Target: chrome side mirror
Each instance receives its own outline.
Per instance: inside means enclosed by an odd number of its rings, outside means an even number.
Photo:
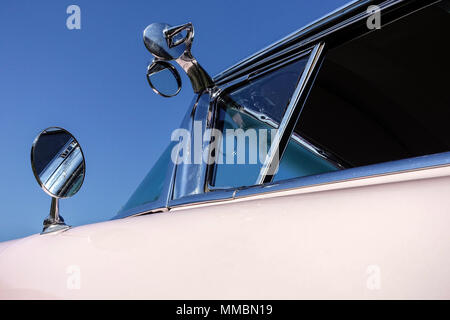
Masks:
[[[50,214],[44,221],[44,226],[42,234],[60,230],[64,230],[70,228],[65,223],[63,218],[59,214],[59,199],[71,197],[77,193],[81,187],[83,183],[85,175],[85,159],[80,145],[73,135],[64,129],[57,127],[51,127],[42,131],[34,140],[31,151],[31,164],[34,175],[39,185],[46,193],[52,197],[51,203]]]
[[[191,48],[194,35],[194,29],[192,23],[188,23],[183,25],[173,27],[165,23],[153,23],[146,28],[143,33],[144,43],[146,47],[154,57],[152,64],[147,68],[149,69],[160,62],[167,62],[164,66],[168,69],[167,65],[171,65],[167,61],[173,60],[178,63],[188,76],[190,80],[195,93],[199,93],[206,89],[214,86],[212,79],[191,54]],[[156,90],[149,80],[151,87],[156,93],[161,94],[160,90]],[[172,73],[177,79],[176,74],[179,78],[179,75],[174,68]],[[162,95],[165,96],[174,96],[172,95]]]

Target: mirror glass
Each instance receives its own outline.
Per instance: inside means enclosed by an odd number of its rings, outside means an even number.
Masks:
[[[174,67],[168,63],[160,61],[151,64],[148,69],[147,76],[148,81],[153,90],[157,93],[165,97],[171,97],[177,95],[181,88],[181,79],[178,73]]]
[[[83,153],[77,140],[67,130],[57,127],[50,127],[41,132],[34,141],[31,153],[31,159],[33,171],[36,178],[41,187],[51,196],[57,198],[65,198],[70,197],[77,193],[81,187],[84,180],[85,172],[85,162]]]
[[[181,32],[174,37],[173,42],[175,43],[179,43],[181,44],[169,48],[166,38],[163,31],[172,27],[168,24],[164,23],[153,23],[144,30],[144,43],[147,49],[156,57],[160,59],[167,60],[171,60],[176,59],[181,56],[186,49],[186,45],[184,43],[180,43],[186,35],[186,33]]]

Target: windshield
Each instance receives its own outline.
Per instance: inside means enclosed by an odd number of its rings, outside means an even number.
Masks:
[[[170,144],[165,150],[152,168],[145,177],[141,183],[134,192],[126,203],[120,210],[118,213],[119,214],[123,213],[129,210],[145,204],[153,202],[159,199],[163,188],[166,176],[168,170],[168,166],[171,162],[171,151],[174,144]]]

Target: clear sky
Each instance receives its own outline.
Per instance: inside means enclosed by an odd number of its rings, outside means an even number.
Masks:
[[[163,99],[152,92],[145,79],[145,70],[151,58],[142,41],[142,30],[151,22],[164,22],[174,25],[192,22],[195,28],[195,36],[192,53],[212,76],[275,41],[347,2],[342,0],[296,1],[251,0],[231,1],[204,0],[182,1],[136,1],[100,0],[46,1],[2,0],[0,6],[0,158],[2,171],[0,189],[0,241],[22,237],[41,231],[43,219],[48,215],[51,200],[39,187],[33,176],[30,164],[30,149],[34,138],[43,129],[50,126],[61,126],[73,133],[82,146],[86,158],[87,170],[84,185],[76,196],[60,201],[61,214],[68,224],[76,226],[111,219],[126,201],[169,142],[171,132],[178,127],[193,95],[188,79],[182,74],[184,86],[177,98]],[[81,9],[81,30],[70,30],[66,27],[67,7],[76,3]]]

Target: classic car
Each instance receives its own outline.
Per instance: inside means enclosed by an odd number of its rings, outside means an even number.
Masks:
[[[450,63],[450,1],[392,0],[376,1],[360,0],[351,2],[269,46],[213,77],[209,76],[190,52],[194,32],[192,23],[173,27],[165,23],[152,23],[144,32],[144,44],[155,58],[147,70],[148,82],[155,92],[166,98],[177,94],[182,86],[174,61],[191,79],[194,97],[177,132],[167,138],[168,147],[128,201],[110,221],[69,228],[58,215],[58,197],[53,194],[51,215],[44,224],[44,233],[0,243],[0,298],[67,299],[82,298],[217,299],[450,299],[450,291],[450,187],[450,96],[448,92]]]

